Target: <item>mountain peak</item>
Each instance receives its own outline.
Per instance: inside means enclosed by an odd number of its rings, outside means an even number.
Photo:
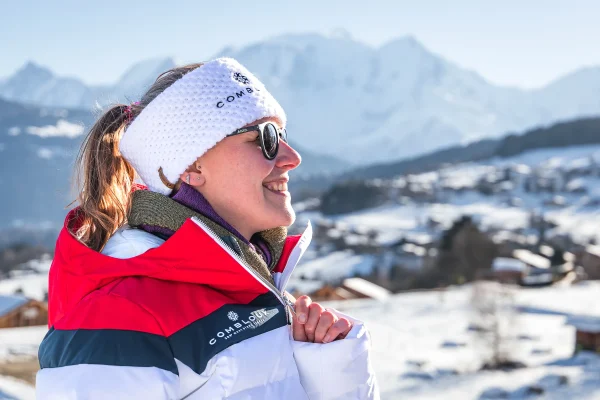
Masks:
[[[343,28],[339,27],[331,31],[329,35],[330,38],[346,40],[353,40],[352,36],[349,31]]]
[[[176,66],[175,60],[171,57],[162,57],[158,58],[146,59],[135,64],[125,71],[115,86],[118,91],[122,91],[129,98],[138,98],[145,92],[160,74]]]
[[[13,76],[14,77],[24,78],[29,79],[34,78],[37,80],[43,80],[50,79],[54,77],[54,75],[51,70],[36,63],[32,61],[28,61],[20,68],[16,72]]]
[[[350,44],[351,46],[370,47],[362,42],[360,42],[355,40],[348,32],[341,28],[339,28],[332,31],[327,35],[319,33],[309,32],[311,33],[291,33],[275,36],[257,44],[258,45],[270,45],[274,44],[279,45],[290,46],[293,48],[305,48],[310,46],[321,47],[329,47],[339,45],[341,42],[343,45]],[[252,48],[250,47],[246,46],[243,48]]]
[[[118,86],[124,85],[129,86],[136,80],[141,78],[145,80],[149,78],[152,74],[156,75],[152,78],[156,78],[159,74],[176,66],[174,59],[171,57],[158,57],[156,58],[147,59],[136,63],[126,70],[119,80]]]
[[[558,78],[548,85],[546,87],[552,88],[556,87],[565,86],[577,86],[577,87],[593,85],[596,86],[600,86],[600,66],[586,66],[571,72]]]
[[[412,35],[408,35],[391,40],[384,44],[381,48],[381,50],[391,50],[405,54],[416,53],[422,53],[431,54],[431,52],[420,42]]]

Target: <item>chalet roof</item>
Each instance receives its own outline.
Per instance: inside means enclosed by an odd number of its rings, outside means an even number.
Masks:
[[[534,267],[542,269],[546,269],[550,267],[550,260],[540,255],[531,252],[531,251],[524,249],[513,250],[513,257],[525,263]]]
[[[0,317],[28,302],[30,300],[27,298],[22,296],[10,295],[0,295]]]
[[[493,262],[492,269],[495,271],[512,271],[523,272],[527,269],[527,265],[523,261],[513,258],[509,258],[497,257]]]
[[[349,234],[344,237],[346,244],[353,246],[360,245],[366,245],[370,242],[368,237],[356,234]]]
[[[531,173],[531,167],[525,164],[519,164],[512,167],[512,170],[517,173],[527,175]]]
[[[585,182],[582,178],[578,178],[573,180],[568,183],[567,182],[566,189],[568,191],[574,191],[586,188],[586,186]]]
[[[586,252],[590,254],[595,256],[600,257],[600,246],[596,245],[588,245],[585,249]]]
[[[600,316],[590,316],[574,315],[568,317],[566,323],[575,327],[578,331],[582,331],[592,333],[600,333]]]
[[[348,278],[343,281],[343,286],[349,289],[362,294],[370,298],[381,300],[386,300],[390,296],[390,292],[386,289],[373,283],[361,278]]]
[[[543,245],[541,245],[539,249],[540,253],[544,256],[548,258],[552,257],[554,255],[555,251],[551,246]]]
[[[423,247],[415,245],[410,243],[407,243],[401,246],[402,250],[406,253],[413,254],[420,257],[424,256],[427,252],[427,250]]]

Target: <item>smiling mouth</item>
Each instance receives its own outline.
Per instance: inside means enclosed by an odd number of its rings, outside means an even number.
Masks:
[[[278,193],[288,192],[288,187],[287,182],[282,182],[280,183],[275,182],[271,183],[265,184],[262,186],[273,192]]]

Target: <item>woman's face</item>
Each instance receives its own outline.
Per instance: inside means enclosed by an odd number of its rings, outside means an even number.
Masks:
[[[259,133],[254,131],[225,138],[198,159],[204,182],[195,189],[200,191],[219,215],[239,231],[247,240],[256,232],[281,226],[289,226],[295,221],[295,213],[291,206],[291,197],[287,187],[289,177],[288,172],[301,164],[301,157],[290,145],[280,140],[279,149],[276,159],[268,160],[263,156],[258,137]],[[268,121],[280,128],[281,124],[277,118],[267,117],[251,123],[245,126],[254,125]],[[272,190],[273,183],[277,189]],[[279,191],[281,184],[283,190]]]

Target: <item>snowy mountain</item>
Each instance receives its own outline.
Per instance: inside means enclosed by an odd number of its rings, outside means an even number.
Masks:
[[[17,101],[23,103],[50,106],[56,106],[78,108],[83,104],[92,104],[94,97],[94,90],[88,87],[82,82],[75,78],[69,78],[57,77],[48,69],[31,62],[29,62],[0,84],[0,96],[7,100]]]
[[[493,86],[475,73],[462,69],[432,53],[411,37],[398,39],[378,49],[374,49],[346,38],[326,38],[316,35],[286,36],[236,51],[232,49],[222,53],[239,59],[259,74],[290,114],[290,128],[299,127],[303,134],[299,143],[309,148],[318,144],[322,151],[361,163],[396,160],[424,153],[434,149],[473,141],[580,115],[595,115],[600,113],[600,69],[582,70],[541,90],[529,91]]]
[[[581,69],[566,76],[541,89],[534,92],[534,101],[544,105],[544,108],[540,109],[539,119],[545,119],[554,116],[555,118],[564,119],[577,114],[598,115],[600,112],[600,67],[589,67]]]
[[[102,105],[139,98],[157,77],[161,73],[175,66],[175,62],[170,58],[158,58],[142,61],[130,67],[114,85],[106,86],[88,86],[78,79],[58,77],[48,69],[31,62],[29,62],[0,84],[0,96],[7,100],[28,104],[51,107],[73,108],[90,110],[98,104]]]
[[[581,69],[538,90],[523,90],[492,85],[476,73],[464,69],[432,53],[412,37],[399,38],[379,48],[370,47],[345,35],[326,37],[315,34],[281,36],[240,48],[227,48],[214,56],[231,56],[238,59],[259,77],[282,103],[289,115],[289,127],[300,146],[315,152],[339,157],[357,164],[396,160],[418,155],[437,149],[485,138],[497,137],[511,131],[518,131],[564,119],[600,114],[600,68]],[[174,64],[172,59],[160,58],[139,63],[128,70],[115,85],[108,88],[87,88],[77,80],[56,77],[51,72],[30,63],[0,85],[0,96],[27,103],[88,108],[97,100],[101,104],[126,98],[134,100],[157,75]]]
[[[336,178],[339,180],[359,178],[363,179],[388,178],[409,173],[417,173],[436,170],[447,164],[463,163],[489,159],[496,157],[511,157],[534,149],[556,148],[558,153],[567,147],[591,145],[600,144],[600,118],[592,117],[563,122],[546,127],[536,128],[523,133],[513,134],[497,139],[487,139],[471,143],[465,146],[455,146],[432,152],[421,156],[388,163],[375,163],[368,166],[355,168]]]
[[[142,61],[134,65],[125,72],[113,87],[114,94],[121,94],[130,99],[130,103],[140,98],[162,72],[166,71],[176,66],[175,61],[170,58],[159,58]]]

